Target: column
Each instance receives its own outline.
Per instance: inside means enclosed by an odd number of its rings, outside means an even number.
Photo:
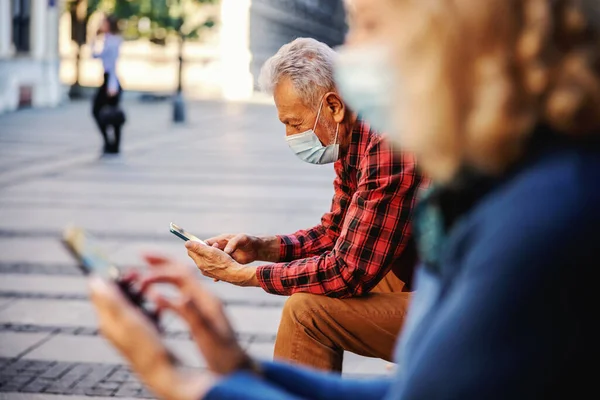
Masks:
[[[250,38],[249,40],[250,8],[251,0],[221,0],[221,16],[219,37],[220,37],[221,72],[221,85],[224,98],[230,100],[239,100],[251,98],[253,91],[253,80],[250,70],[251,55],[249,46]]]
[[[33,96],[32,101],[34,107],[42,107],[55,106],[60,102],[61,90],[59,79],[59,70],[58,47],[57,43],[58,39],[58,9],[59,5],[57,0],[31,0],[30,51],[31,60],[29,67],[29,71],[36,71],[36,77],[31,76],[27,77],[33,86]]]
[[[30,51],[31,57],[37,60],[43,59],[46,51],[47,31],[47,15],[48,0],[31,0],[31,14],[30,37]]]
[[[60,63],[58,39],[59,34],[60,5],[58,0],[46,0],[48,5],[46,11],[45,37],[46,37],[44,53],[45,94],[45,103],[49,106],[54,106],[59,104],[61,100],[61,85],[59,75],[59,69]]]
[[[9,58],[12,54],[12,19],[11,12],[10,1],[0,1],[0,58]]]
[[[60,4],[59,0],[46,0],[48,4],[46,15],[46,34],[45,58],[52,60],[59,60],[59,30],[60,8]]]

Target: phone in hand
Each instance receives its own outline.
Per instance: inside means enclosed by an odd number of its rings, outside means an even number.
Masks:
[[[83,229],[79,227],[72,226],[65,229],[63,235],[62,242],[77,262],[79,267],[85,275],[95,275],[108,280],[114,281],[128,300],[142,311],[152,322],[156,327],[160,330],[158,313],[152,309],[142,294],[134,288],[133,284],[123,279],[123,272],[113,263],[112,263],[95,238]]]
[[[182,228],[175,224],[171,222],[170,225],[170,232],[185,241],[195,241],[205,245],[207,245],[207,243],[200,239],[196,236],[188,232]]]

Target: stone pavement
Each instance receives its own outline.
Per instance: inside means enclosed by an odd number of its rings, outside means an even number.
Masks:
[[[97,333],[95,316],[87,299],[85,280],[59,241],[62,230],[67,223],[75,223],[88,229],[100,239],[116,263],[123,265],[140,265],[140,253],[150,249],[189,262],[182,242],[167,230],[171,220],[203,238],[224,232],[247,232],[257,234],[287,233],[314,225],[329,206],[332,193],[332,168],[306,165],[293,155],[283,139],[283,129],[272,106],[240,103],[200,102],[188,104],[188,123],[183,126],[172,126],[170,103],[141,103],[130,99],[125,105],[128,115],[121,158],[99,159],[100,139],[90,117],[88,103],[71,103],[53,110],[26,110],[0,117],[0,399],[87,399],[112,397],[133,398],[152,397],[124,365],[120,357]],[[274,337],[285,298],[268,294],[257,288],[238,288],[225,283],[216,283],[198,276],[224,301],[242,344],[252,355],[266,359],[272,356]],[[204,365],[181,321],[171,315],[165,317],[167,343],[188,367],[201,369]],[[343,373],[356,376],[369,376],[389,373],[384,362],[347,353]]]

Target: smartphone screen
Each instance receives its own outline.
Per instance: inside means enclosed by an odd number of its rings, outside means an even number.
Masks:
[[[85,274],[94,274],[106,279],[118,280],[121,274],[119,269],[112,263],[99,245],[96,239],[79,227],[69,227],[64,231],[63,238],[63,242],[79,263],[79,266]]]
[[[202,240],[175,224],[171,222],[170,225],[170,231],[174,234],[180,238],[185,241],[192,240],[190,241],[195,241],[206,245],[206,243]]]

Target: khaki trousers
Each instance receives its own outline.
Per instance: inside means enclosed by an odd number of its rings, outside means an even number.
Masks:
[[[366,296],[343,299],[330,298],[325,296],[302,293],[293,294],[285,304],[276,339],[274,355],[275,359],[304,365],[323,370],[342,372],[343,352],[346,350],[363,356],[379,358],[391,361],[396,341],[407,311],[411,293],[402,291],[404,283],[391,272]]]

